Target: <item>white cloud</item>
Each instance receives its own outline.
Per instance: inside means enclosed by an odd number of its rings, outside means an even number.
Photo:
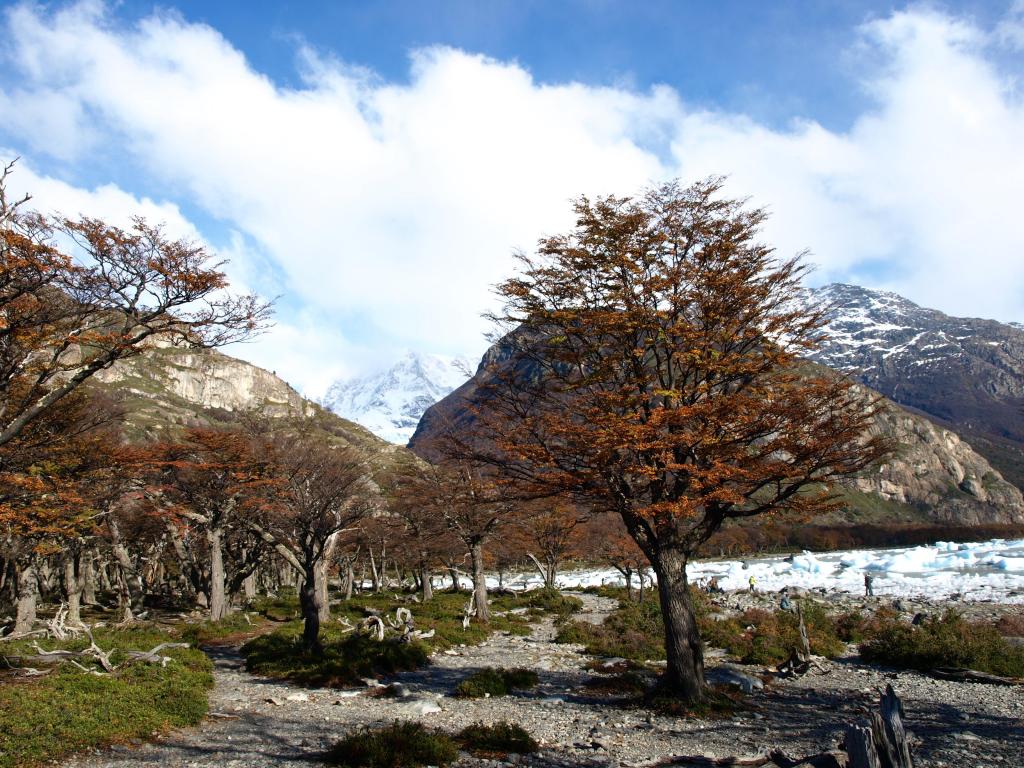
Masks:
[[[17,6],[7,14],[6,65],[0,72],[0,114],[11,137],[29,155],[47,154],[72,166],[112,143],[159,194],[190,202],[238,231],[254,248],[237,247],[235,271],[244,282],[262,270],[253,253],[272,260],[288,282],[282,289],[307,312],[281,316],[282,328],[258,346],[260,361],[312,392],[321,389],[329,365],[348,370],[392,346],[474,354],[482,348],[480,314],[492,301],[487,288],[509,273],[512,252],[572,223],[567,200],[581,193],[629,193],[657,179],[730,174],[730,190],[774,211],[765,235],[786,254],[808,247],[822,268],[819,279],[861,277],[873,283],[883,262],[886,286],[950,312],[1024,319],[1018,201],[1024,199],[1024,111],[1008,79],[990,62],[986,45],[997,37],[960,20],[925,10],[898,13],[861,29],[864,86],[876,103],[845,132],[832,132],[810,120],[795,120],[787,130],[773,130],[742,115],[693,110],[666,86],[645,91],[536,82],[521,66],[442,47],[415,51],[408,83],[389,83],[308,49],[297,51],[303,86],[286,89],[256,71],[214,30],[163,14],[127,28],[92,2],[49,14],[33,6]]]

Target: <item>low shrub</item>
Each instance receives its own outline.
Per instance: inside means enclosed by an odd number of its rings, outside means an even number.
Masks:
[[[708,619],[700,622],[701,635],[705,642],[713,646],[723,648],[747,664],[774,665],[786,660],[799,645],[799,620],[796,613],[785,611],[770,612],[758,609],[750,609],[740,616],[718,621]],[[837,633],[836,624],[824,608],[814,603],[807,602],[803,606],[804,618],[812,653],[827,657],[834,657],[844,650],[845,644]]]
[[[507,695],[513,691],[532,689],[538,685],[539,679],[535,671],[524,669],[485,668],[475,672],[459,683],[455,690],[455,696],[462,698],[480,698],[486,696],[497,697]]]
[[[525,603],[527,607],[537,609],[542,612],[554,614],[561,617],[567,616],[582,609],[583,603],[579,598],[562,594],[559,590],[552,588],[544,588],[528,592]]]
[[[584,684],[591,691],[608,694],[638,694],[646,692],[650,686],[650,679],[646,676],[633,671],[626,671],[611,675],[602,675],[589,678]]]
[[[1014,677],[1024,677],[1024,648],[1015,647],[1001,636],[994,625],[968,621],[954,611],[948,611],[941,616],[928,617],[918,627],[895,620],[878,627],[872,637],[860,646],[861,656],[867,661],[926,671],[939,667],[955,667]]]
[[[556,636],[556,642],[583,644],[587,653],[595,656],[618,657],[639,661],[665,658],[664,643],[664,630],[659,606],[656,600],[651,599],[641,602],[621,599],[619,607],[612,612],[600,626],[586,622],[566,621],[560,623]]]
[[[234,613],[218,621],[203,621],[185,626],[181,633],[182,640],[195,645],[204,644],[247,633],[253,632],[255,625],[251,618],[247,619],[245,613]]]
[[[1024,615],[1018,614],[1007,614],[1000,617],[995,624],[996,629],[1003,637],[1024,637]]]
[[[305,653],[300,646],[298,632],[278,631],[250,640],[241,649],[248,671],[257,674],[288,679],[304,685],[323,687],[343,687],[357,683],[364,677],[390,674],[420,668],[429,662],[428,650],[420,642],[404,643],[393,640],[378,641],[369,637],[350,634],[339,640],[324,642],[322,653]]]
[[[389,726],[363,729],[347,737],[331,748],[324,758],[329,764],[359,768],[417,768],[421,766],[447,766],[458,758],[458,748],[452,739],[442,732],[428,729],[420,723],[396,721]]]
[[[539,746],[535,739],[524,729],[518,725],[501,721],[490,725],[476,723],[465,728],[456,737],[459,744],[468,751],[478,756],[505,757],[510,753],[519,754],[537,753]]]
[[[159,644],[180,639],[162,632],[143,628],[124,630],[94,629],[96,644],[106,650],[113,649],[110,660],[119,667],[113,674],[96,676],[64,664],[47,676],[26,681],[14,681],[0,678],[0,768],[24,767],[56,762],[71,753],[137,738],[149,738],[153,733],[199,723],[207,713],[207,694],[213,683],[210,660],[196,649],[165,649],[160,653],[172,659],[166,666],[128,662],[125,650],[149,650]],[[17,665],[16,656],[36,653],[28,641],[11,641],[4,643],[3,654]],[[80,650],[88,646],[88,639],[59,642],[40,638],[40,646],[47,650],[63,649]]]

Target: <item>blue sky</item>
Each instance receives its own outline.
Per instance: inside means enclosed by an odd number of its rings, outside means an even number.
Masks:
[[[331,380],[383,364],[405,349],[477,356],[482,350],[490,286],[508,273],[512,251],[569,225],[568,199],[582,193],[630,193],[661,179],[728,173],[729,191],[773,210],[764,236],[786,254],[806,248],[819,266],[815,281],[846,280],[892,289],[951,313],[1024,320],[1023,238],[1013,223],[1024,195],[1024,118],[1019,80],[1024,48],[1024,2],[910,5],[868,2],[407,2],[87,3],[3,5],[0,51],[0,153],[23,158],[14,182],[34,194],[38,207],[122,220],[137,210],[231,258],[230,275],[239,287],[280,297],[277,329],[257,343],[233,352],[274,370],[310,394],[319,394]]]

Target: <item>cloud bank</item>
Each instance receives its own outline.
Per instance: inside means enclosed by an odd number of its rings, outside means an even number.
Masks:
[[[6,144],[29,161],[68,172],[130,169],[131,193],[109,186],[84,191],[43,175],[27,179],[40,206],[105,215],[104,198],[115,209],[143,203],[144,213],[190,231],[179,206],[197,211],[230,235],[217,244],[233,259],[232,277],[268,295],[285,294],[278,330],[241,353],[316,395],[334,375],[352,372],[399,347],[474,354],[483,348],[481,313],[492,305],[489,287],[509,273],[512,253],[572,224],[568,201],[579,194],[629,194],[662,179],[727,174],[729,191],[773,211],[764,236],[785,254],[809,248],[821,282],[840,278],[892,289],[949,313],[1024,320],[1024,241],[1018,223],[1024,192],[1024,111],[1016,83],[998,66],[995,51],[1017,50],[1019,7],[992,31],[935,11],[910,10],[865,24],[849,57],[874,105],[840,133],[799,117],[779,131],[739,114],[694,109],[668,86],[643,90],[535,81],[523,66],[445,47],[412,51],[407,82],[387,82],[321,51],[296,50],[301,85],[286,88],[257,71],[215,30],[165,12],[128,26],[99,4],[88,2],[49,12],[28,4],[7,10],[0,56],[0,112]]]

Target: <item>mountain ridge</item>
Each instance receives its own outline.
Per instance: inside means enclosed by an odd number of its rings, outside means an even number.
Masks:
[[[1024,326],[987,319],[954,317],[919,305],[895,293],[835,282],[812,291],[813,299],[831,307],[825,344],[808,357],[854,378],[906,408],[925,415],[939,425],[955,431],[981,453],[1013,484],[1024,489]]]

